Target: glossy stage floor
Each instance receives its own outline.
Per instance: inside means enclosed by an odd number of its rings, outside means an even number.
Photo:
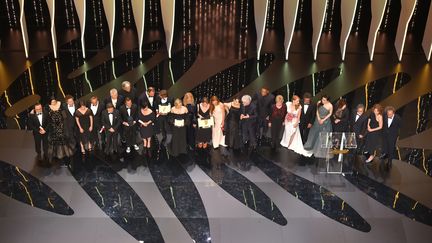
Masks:
[[[324,32],[319,43],[317,61],[313,60],[310,33],[299,31],[294,33],[289,61],[284,61],[283,36],[270,28],[265,33],[260,61],[256,61],[255,31],[252,25],[225,32],[232,28],[228,25],[213,30],[200,22],[194,30],[184,28],[175,35],[172,58],[168,59],[162,27],[146,29],[143,59],[139,57],[134,29],[118,29],[114,43],[115,57],[111,59],[107,37],[86,38],[87,58],[83,60],[78,30],[58,31],[58,58],[54,59],[48,30],[32,30],[29,34],[31,50],[29,61],[24,57],[19,30],[3,33],[0,52],[0,145],[0,242],[66,243],[85,242],[173,242],[270,243],[303,242],[417,242],[430,242],[432,238],[432,147],[431,142],[432,65],[426,61],[415,36],[407,37],[404,58],[399,62],[393,47],[392,37],[379,32],[374,61],[370,62],[364,34],[353,33],[348,40],[346,59],[342,63],[337,38]],[[254,93],[265,84],[272,92],[288,97],[308,91],[317,96],[326,93],[334,100],[345,96],[352,110],[359,102],[371,107],[375,103],[395,106],[403,121],[398,147],[398,158],[389,170],[378,160],[367,166],[354,156],[345,166],[345,175],[322,175],[323,161],[305,159],[283,148],[272,151],[264,144],[251,156],[230,153],[224,158],[222,149],[205,154],[193,153],[177,158],[168,157],[165,150],[155,151],[152,159],[147,160],[138,153],[108,158],[97,152],[86,156],[75,155],[69,167],[42,168],[36,164],[32,134],[24,130],[28,109],[39,99],[45,104],[52,95],[62,98],[67,93],[84,100],[95,94],[104,98],[112,87],[119,88],[123,80],[130,80],[140,92],[149,86],[169,90],[170,96],[179,97],[191,90],[196,97],[216,95],[225,100],[237,94]],[[351,174],[353,167],[358,173]]]

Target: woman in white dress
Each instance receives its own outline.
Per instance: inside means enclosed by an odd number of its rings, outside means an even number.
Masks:
[[[225,107],[216,96],[212,96],[211,99],[212,108],[211,113],[214,119],[214,125],[212,131],[212,143],[214,148],[216,149],[220,146],[226,147],[225,142],[225,137],[223,133],[224,128],[225,114]]]
[[[287,109],[287,113],[285,117],[284,124],[285,129],[283,135],[282,139],[280,144],[285,147],[295,152],[304,156],[311,157],[312,153],[305,150],[303,145],[299,128],[300,117],[302,108],[300,104],[300,99],[298,96],[294,95],[291,102],[286,102]]]

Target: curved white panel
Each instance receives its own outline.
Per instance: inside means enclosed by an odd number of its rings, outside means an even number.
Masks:
[[[174,33],[175,9],[175,0],[160,0],[162,17],[165,34],[166,42],[167,49],[169,58],[171,58],[171,52]]]
[[[78,17],[80,24],[81,33],[81,37],[82,53],[84,59],[85,57],[85,39],[84,41],[86,22],[86,0],[74,0],[74,3],[75,7]]]
[[[373,59],[377,33],[381,24],[385,12],[387,1],[388,0],[371,0],[371,21],[368,39],[368,48],[370,57],[370,61],[374,60]]]
[[[145,0],[133,0],[131,1],[133,14],[136,25],[138,37],[138,45],[140,58],[142,58],[142,47],[144,34],[145,14]]]
[[[288,60],[289,50],[292,41],[293,33],[295,29],[295,25],[296,21],[297,13],[299,2],[299,0],[284,0],[283,5],[284,28],[285,34],[284,40],[285,54],[285,59]]]
[[[394,46],[395,44],[396,52],[397,52],[399,61],[403,60],[402,59],[404,46],[409,23],[413,14],[416,4],[417,0],[401,0],[401,10],[398,24],[396,36]]]
[[[115,0],[102,0],[104,10],[108,24],[108,26],[110,34],[110,42],[111,58],[114,58],[113,42],[114,38],[115,24]]]
[[[54,56],[54,58],[57,58],[57,42],[55,26],[55,0],[46,0],[50,14],[51,29],[50,27],[52,41]]]
[[[259,61],[260,53],[264,37],[267,13],[268,5],[268,0],[254,0],[254,13],[255,25],[257,36],[257,41],[256,46],[257,44],[257,58]]]
[[[316,60],[318,50],[318,46],[321,35],[324,22],[327,5],[327,0],[312,0],[312,23],[313,29],[312,42],[312,46],[313,50],[314,60]]]
[[[427,21],[425,26],[424,35],[422,42],[423,51],[424,51],[426,58],[429,61],[431,57],[432,49],[432,4],[430,4],[430,6]]]
[[[30,57],[28,51],[29,47],[28,32],[27,28],[25,15],[24,10],[24,6],[25,0],[19,0],[20,10],[20,23],[21,31],[23,42],[24,49],[26,58]]]
[[[357,0],[342,0],[341,3],[341,22],[342,24],[341,31],[340,43],[341,55],[343,61],[345,58],[346,47],[348,38],[351,32],[351,30],[356,12]]]

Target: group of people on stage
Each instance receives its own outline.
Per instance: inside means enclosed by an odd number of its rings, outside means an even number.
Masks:
[[[96,148],[102,150],[109,155],[125,151],[128,154],[143,147],[143,154],[150,157],[154,137],[160,146],[164,146],[172,156],[186,154],[188,150],[226,147],[236,150],[245,149],[249,152],[255,150],[259,141],[269,136],[273,148],[280,145],[304,156],[326,157],[325,150],[321,149],[319,142],[319,133],[332,131],[345,132],[354,131],[367,156],[367,162],[373,161],[375,151],[383,145],[383,156],[393,157],[401,119],[396,115],[393,107],[386,107],[384,115],[381,105],[374,105],[372,115],[366,115],[364,105],[358,105],[355,113],[350,116],[345,99],[338,100],[335,109],[325,94],[316,104],[312,103],[312,96],[306,92],[301,100],[296,94],[286,103],[281,95],[274,96],[267,88],[263,88],[252,97],[248,95],[234,98],[224,104],[217,96],[203,97],[198,103],[190,92],[186,93],[182,99],[172,99],[166,90],[160,90],[157,95],[155,88],[151,87],[139,95],[129,81],[123,81],[121,90],[111,89],[108,97],[102,100],[93,95],[88,102],[81,101],[77,102],[68,94],[63,103],[53,97],[46,109],[40,104],[36,104],[28,119],[28,128],[32,130],[34,135],[36,151],[41,158],[43,153],[47,161],[60,160],[72,156],[77,147],[83,154]]]

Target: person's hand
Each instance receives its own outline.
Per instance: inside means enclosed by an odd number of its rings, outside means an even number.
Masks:
[[[245,117],[246,118],[248,119],[250,117],[248,113]]]
[[[318,121],[321,126],[324,122],[324,120],[319,119]]]
[[[310,123],[308,123],[307,127],[309,130],[312,126],[312,124]]]
[[[295,128],[299,127],[298,126],[298,123],[296,123],[292,126]]]
[[[92,132],[93,128],[91,125],[89,128],[89,132]]]
[[[240,120],[241,120],[245,117],[244,116],[242,113],[240,116]]]
[[[121,123],[125,126],[129,126],[130,125],[126,122]]]
[[[268,123],[268,127],[272,128],[271,127],[271,123]]]
[[[364,136],[363,135],[359,135],[359,138],[363,138]]]
[[[84,133],[84,129],[80,128],[79,129],[80,133]]]
[[[112,128],[111,128],[107,131],[111,131],[109,132],[114,133],[116,131]]]
[[[39,133],[43,135],[44,134],[47,132],[42,128],[40,128]]]
[[[340,119],[336,119],[335,122],[335,124],[338,124],[340,121]]]

